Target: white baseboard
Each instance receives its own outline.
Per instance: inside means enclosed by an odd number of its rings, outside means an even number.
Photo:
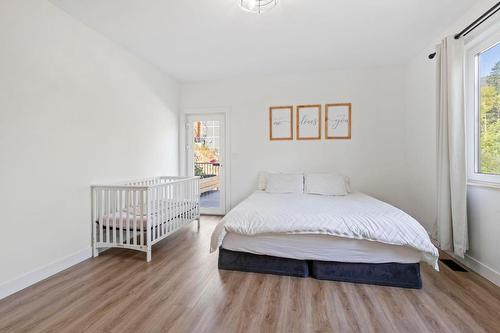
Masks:
[[[496,285],[500,287],[500,273],[488,266],[474,258],[466,254],[464,258],[460,258],[452,254],[448,253],[450,255],[456,260],[471,270],[490,281]]]
[[[0,285],[0,300],[10,295],[34,284],[55,274],[81,262],[91,257],[92,257],[92,248],[88,247],[79,251],[60,260],[54,262],[38,269],[6,282]]]
[[[488,266],[474,258],[466,254],[465,257],[465,261],[464,261],[466,265],[478,274],[484,277],[490,281],[498,286],[500,286],[500,272],[498,272],[492,268]]]

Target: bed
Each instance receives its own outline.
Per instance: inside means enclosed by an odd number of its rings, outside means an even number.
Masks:
[[[310,276],[319,279],[365,283],[410,288],[421,288],[420,262],[425,262],[438,271],[438,252],[430,240],[424,228],[414,219],[402,211],[386,203],[362,193],[350,193],[340,196],[330,196],[302,193],[268,193],[264,191],[257,191],[227,214],[217,226],[212,236],[211,252],[219,251],[219,268],[224,269],[307,277]]]

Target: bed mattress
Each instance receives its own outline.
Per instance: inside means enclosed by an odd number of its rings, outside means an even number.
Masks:
[[[327,235],[297,234],[262,234],[253,236],[249,236],[235,233],[228,233],[225,237],[222,244],[222,248],[233,251],[293,259],[306,260],[314,260],[359,263],[417,263],[421,260],[422,256],[420,252],[412,248],[364,240],[350,239]]]

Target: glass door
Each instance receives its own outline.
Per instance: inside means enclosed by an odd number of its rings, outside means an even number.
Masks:
[[[215,114],[206,114],[202,115],[187,115],[186,120],[187,164],[186,162],[188,175],[200,176],[200,191],[201,195],[200,199],[201,213],[206,214],[222,215],[225,214],[225,186],[224,182],[225,178],[224,168],[225,138],[225,120],[223,115]]]

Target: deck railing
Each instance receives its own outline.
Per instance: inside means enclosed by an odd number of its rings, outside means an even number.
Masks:
[[[195,163],[195,168],[196,168],[202,171],[200,176],[207,175],[216,175],[218,176],[220,172],[220,164],[218,163],[211,163],[205,162],[207,163]]]

